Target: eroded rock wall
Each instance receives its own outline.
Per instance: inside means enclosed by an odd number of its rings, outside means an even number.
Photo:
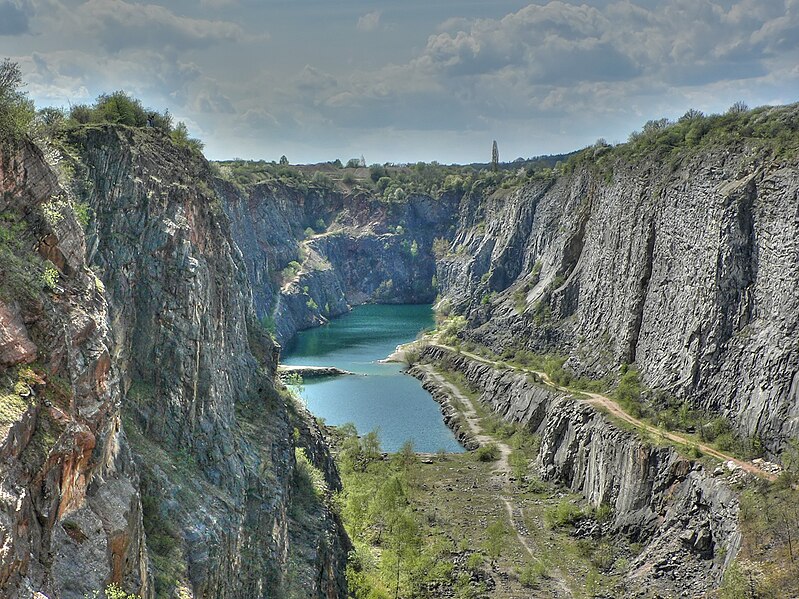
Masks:
[[[452,235],[460,196],[447,193],[436,199],[423,195],[413,195],[403,202],[387,202],[366,192],[355,191],[348,193],[312,187],[302,191],[278,182],[265,183],[241,189],[218,179],[216,185],[224,201],[224,207],[231,220],[233,237],[243,253],[253,290],[257,314],[274,322],[277,340],[286,342],[299,330],[318,325],[349,310],[352,306],[369,302],[392,303],[432,303],[437,291],[435,260],[432,250],[434,238]],[[295,276],[284,278],[281,274],[292,260],[302,266]],[[306,239],[305,229],[316,229],[315,235]]]
[[[296,502],[295,438],[313,436],[302,411],[275,388],[276,347],[256,319],[247,271],[205,160],[175,146],[158,131],[103,126],[78,129],[70,138],[85,169],[84,197],[93,211],[89,237],[89,257],[104,282],[113,326],[111,354],[121,373],[125,422],[141,469],[145,527],[151,550],[155,592],[164,597],[181,585],[198,597],[252,598],[297,591],[308,596],[344,597],[347,537],[325,502]],[[335,483],[334,466],[316,444],[311,454]]]
[[[438,281],[446,301],[470,319],[473,337],[499,351],[514,346],[569,355],[569,365],[579,373],[597,376],[614,373],[620,364],[635,362],[649,387],[664,390],[701,409],[728,417],[743,436],[759,436],[768,450],[777,454],[789,438],[799,437],[799,296],[794,292],[799,280],[799,164],[796,157],[775,156],[768,150],[741,143],[684,153],[679,160],[616,159],[610,171],[586,166],[551,181],[534,181],[516,190],[496,192],[478,211],[463,203],[452,252],[438,263]]]
[[[37,147],[26,141],[13,143],[3,140],[0,144],[0,342],[0,529],[0,595],[11,598],[44,597],[77,599],[114,581],[147,598],[151,593],[137,471],[121,421],[122,386],[120,369],[112,357],[114,343],[106,298],[102,287],[86,263],[83,230],[69,204],[69,197]]]
[[[738,528],[738,502],[736,494],[721,480],[712,477],[698,464],[685,459],[670,447],[654,447],[642,441],[633,433],[619,429],[589,405],[535,382],[530,376],[510,370],[502,370],[439,347],[428,347],[421,357],[462,373],[471,386],[481,392],[480,401],[506,420],[521,423],[541,436],[541,448],[535,466],[543,479],[559,483],[582,495],[595,507],[605,504],[612,509],[610,529],[644,545],[642,552],[631,563],[625,578],[630,597],[660,591],[679,592],[687,596],[704,593],[716,586],[740,548],[741,534]]]

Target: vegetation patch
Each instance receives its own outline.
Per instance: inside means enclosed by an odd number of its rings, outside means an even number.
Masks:
[[[799,442],[793,441],[783,458],[786,469],[774,483],[760,479],[752,481],[742,490],[740,498],[740,524],[743,535],[742,547],[735,561],[726,573],[719,594],[719,599],[736,599],[746,597],[757,597],[770,598],[799,596],[799,488]]]
[[[778,107],[765,106],[752,109],[737,101],[726,113],[706,115],[700,111],[692,109],[675,121],[667,119],[652,120],[646,123],[641,131],[632,133],[627,143],[611,146],[602,140],[570,157],[562,167],[562,172],[570,173],[580,168],[590,168],[602,174],[608,183],[612,183],[614,166],[620,161],[633,162],[648,158],[675,164],[685,157],[716,148],[728,148],[745,144],[768,151],[777,157],[786,158],[796,155],[799,150],[799,106],[795,104]]]

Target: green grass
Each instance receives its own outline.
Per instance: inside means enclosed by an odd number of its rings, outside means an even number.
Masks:
[[[743,536],[742,547],[732,566],[726,573],[718,596],[722,599],[734,599],[751,596],[764,597],[799,597],[799,549],[796,544],[799,537],[799,491],[794,487],[799,481],[799,470],[794,470],[792,464],[792,469],[787,471],[774,483],[761,480],[748,483],[740,494],[740,525]]]
[[[31,405],[28,400],[10,390],[0,391],[0,425],[8,425],[17,421]]]
[[[563,165],[562,172],[568,174],[582,168],[589,168],[603,175],[608,184],[612,184],[614,168],[621,162],[630,163],[647,159],[654,159],[673,167],[684,159],[700,153],[747,146],[781,159],[795,157],[799,148],[799,107],[795,104],[781,107],[761,107],[749,110],[744,107],[736,107],[724,114],[704,115],[696,111],[690,111],[676,121],[662,120],[648,122],[640,132],[633,133],[627,143],[604,147],[592,146],[575,154]]]

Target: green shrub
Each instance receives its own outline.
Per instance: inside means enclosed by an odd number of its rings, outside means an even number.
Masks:
[[[491,443],[480,446],[475,452],[475,456],[478,461],[487,462],[495,461],[499,459],[500,453],[498,446],[494,443]]]
[[[617,388],[615,392],[615,398],[627,412],[637,418],[645,415],[645,408],[641,403],[643,387],[640,381],[638,372],[634,367],[627,365],[622,365],[620,370],[621,374]]]
[[[202,141],[196,138],[192,138],[189,136],[188,129],[184,122],[179,122],[173,131],[171,131],[170,136],[173,142],[179,147],[188,149],[197,154],[201,154],[204,147],[204,145]]]
[[[470,555],[467,559],[466,564],[467,569],[474,571],[480,570],[485,564],[485,556],[479,552],[475,552]]]
[[[534,588],[540,583],[541,579],[547,576],[546,566],[541,561],[537,561],[526,566],[520,571],[518,573],[519,582],[524,586],[528,588]]]
[[[327,489],[327,485],[323,473],[311,463],[304,449],[297,447],[295,453],[294,488],[297,494],[295,497],[302,503],[307,503],[313,500],[323,497]]]
[[[145,127],[148,123],[147,114],[142,106],[140,101],[130,96],[122,90],[107,94],[102,94],[98,98],[93,111],[92,122],[104,122],[139,127]]]
[[[370,174],[370,178],[372,182],[377,183],[381,178],[385,178],[388,174],[385,167],[378,164],[374,164],[369,167]]]
[[[42,284],[44,288],[50,291],[56,291],[59,278],[59,271],[51,264],[47,264],[42,273],[41,278]]]
[[[611,520],[613,516],[613,510],[611,506],[607,503],[603,503],[595,510],[595,519],[599,522],[607,522]]]
[[[580,508],[569,501],[563,500],[556,506],[545,511],[545,520],[551,528],[562,527],[573,524],[583,518],[584,514]]]
[[[21,70],[18,64],[6,58],[0,65],[0,138],[4,141],[17,139],[23,136],[28,130],[35,116],[35,111],[33,103],[21,89],[24,85]]]
[[[103,596],[107,599],[140,599],[140,595],[125,592],[117,583],[111,583],[104,589]],[[99,599],[101,595],[99,591],[96,591],[84,594],[84,599]]]

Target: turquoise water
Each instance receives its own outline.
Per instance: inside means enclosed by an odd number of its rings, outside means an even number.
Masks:
[[[406,440],[411,440],[418,452],[436,452],[441,449],[451,453],[464,451],[442,420],[438,406],[415,378],[401,373],[402,364],[381,364],[376,361],[386,357],[400,344],[413,340],[420,331],[433,325],[433,312],[428,305],[366,305],[354,308],[349,314],[335,319],[325,326],[300,332],[282,360],[285,365],[333,366],[359,374],[355,376],[346,376],[306,379],[302,395],[312,413],[325,419],[328,424],[337,425],[353,422],[361,435],[377,428],[384,451],[397,451]]]

